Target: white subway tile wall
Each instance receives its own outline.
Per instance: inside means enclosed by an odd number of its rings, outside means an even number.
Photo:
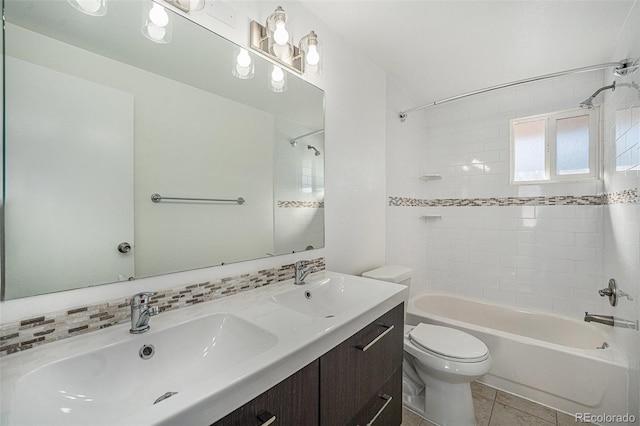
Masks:
[[[603,270],[605,215],[610,209],[637,209],[637,182],[621,184],[606,192],[621,191],[608,197],[602,195],[605,189],[602,180],[533,185],[509,185],[509,119],[571,109],[610,79],[609,71],[586,73],[490,93],[426,110],[423,117],[408,117],[422,122],[422,129],[414,122],[412,133],[403,135],[413,145],[403,156],[399,151],[388,157],[387,263],[407,264],[415,270],[412,295],[425,290],[447,292],[582,318],[585,311],[600,311],[605,303],[596,290],[605,286],[607,279]],[[417,178],[423,174],[441,174],[441,179],[424,181]],[[440,218],[419,219],[424,214],[441,214]]]

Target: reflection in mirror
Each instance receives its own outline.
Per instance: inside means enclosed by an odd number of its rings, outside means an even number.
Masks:
[[[237,78],[231,68],[237,46],[165,8],[172,33],[168,42],[158,44],[143,36],[143,11],[151,7],[148,1],[108,2],[108,12],[99,18],[78,12],[65,0],[5,0],[5,154],[4,299],[9,299],[324,247],[324,132],[324,92],[294,75],[288,75],[286,92],[274,93],[268,89],[272,64],[250,53],[253,78]],[[165,200],[155,203],[150,198],[154,193],[173,198],[230,199],[244,198],[245,203],[217,201]]]

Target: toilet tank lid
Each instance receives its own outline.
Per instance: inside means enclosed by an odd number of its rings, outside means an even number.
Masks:
[[[411,278],[412,274],[412,269],[405,266],[395,265],[387,265],[363,273],[362,276],[368,278],[390,282],[399,283],[409,278]]]

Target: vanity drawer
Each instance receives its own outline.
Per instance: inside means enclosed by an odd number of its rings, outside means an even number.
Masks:
[[[324,355],[320,359],[320,424],[328,426],[343,425],[347,424],[372,400],[379,397],[378,392],[402,366],[403,352],[403,304],[400,304]]]
[[[399,426],[402,422],[402,368],[398,368],[388,381],[377,391],[375,395],[348,424],[350,426],[361,426],[370,424],[373,426]]]
[[[319,366],[320,361],[316,360],[270,389],[215,423],[211,426],[241,426],[278,425],[283,426],[296,425],[313,426],[318,425],[318,406],[319,390],[318,386]]]

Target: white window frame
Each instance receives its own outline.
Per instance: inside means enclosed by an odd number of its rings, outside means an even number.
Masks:
[[[520,118],[510,120],[510,184],[517,185],[566,182],[595,180],[600,179],[600,132],[598,126],[598,107],[589,110],[583,109],[575,109]],[[589,172],[580,174],[557,174],[557,137],[556,132],[558,120],[576,117],[588,116],[589,120]],[[545,179],[520,181],[515,180],[515,134],[514,127],[519,124],[535,121],[544,121],[545,133]]]

